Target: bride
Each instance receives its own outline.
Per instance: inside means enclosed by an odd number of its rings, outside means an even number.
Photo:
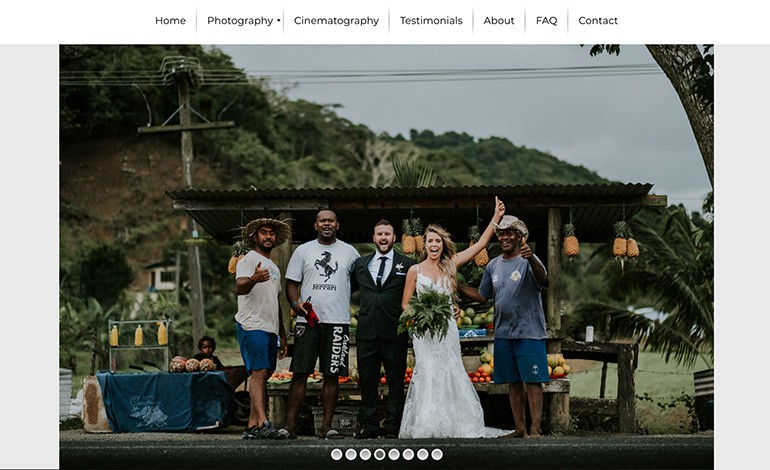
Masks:
[[[462,360],[458,328],[455,320],[450,318],[446,336],[440,340],[433,336],[413,336],[413,347],[416,363],[405,402],[399,438],[494,437],[512,432],[484,426],[484,416],[478,395],[465,370]],[[506,212],[503,202],[495,197],[495,215],[477,243],[458,253],[448,233],[440,225],[432,224],[426,228],[421,262],[408,269],[401,307],[405,309],[413,295],[429,288],[455,296],[457,267],[468,262],[485,247],[493,235],[495,226]]]

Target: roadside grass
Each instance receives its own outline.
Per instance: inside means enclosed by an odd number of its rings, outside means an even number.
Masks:
[[[678,434],[691,432],[693,423],[694,411],[688,409],[683,399],[694,398],[693,372],[707,369],[706,365],[701,359],[692,367],[679,367],[672,362],[666,363],[661,354],[640,350],[638,366],[635,372],[636,410],[639,432],[647,434]],[[602,363],[593,361],[567,360],[573,369],[569,376],[571,382],[570,396],[589,397],[598,398],[600,394]],[[608,363],[607,370],[605,397],[614,399],[617,395],[618,384],[617,377],[617,364]]]

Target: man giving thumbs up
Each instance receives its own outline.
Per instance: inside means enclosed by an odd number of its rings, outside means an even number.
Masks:
[[[279,269],[270,258],[271,250],[286,241],[290,231],[287,224],[276,219],[262,218],[248,223],[242,233],[242,240],[251,250],[237,263],[235,289],[238,296],[238,311],[235,316],[237,335],[240,349],[249,379],[250,416],[245,430],[242,435],[242,439],[284,439],[289,436],[276,430],[266,417],[265,403],[267,380],[276,368],[277,358],[284,358],[288,348],[278,299],[281,291],[281,278]]]
[[[529,232],[523,221],[511,215],[504,215],[496,227],[495,232],[501,247],[503,254],[490,261],[486,267],[478,290],[466,285],[460,285],[457,290],[463,295],[482,304],[489,298],[494,298],[494,346],[495,358],[494,383],[508,383],[509,399],[514,419],[515,431],[503,437],[540,437],[543,399],[542,383],[549,382],[546,348],[545,316],[542,301],[541,290],[547,287],[548,279],[545,267],[526,242]],[[526,425],[526,407],[528,402],[532,425],[528,431]]]

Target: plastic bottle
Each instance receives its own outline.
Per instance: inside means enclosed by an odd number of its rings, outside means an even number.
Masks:
[[[586,342],[593,342],[594,340],[594,328],[593,326],[589,324],[586,328],[585,339]]]

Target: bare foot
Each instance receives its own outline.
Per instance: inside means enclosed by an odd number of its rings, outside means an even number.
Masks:
[[[517,430],[507,434],[499,436],[497,437],[502,438],[522,438],[526,437],[526,436],[523,430]]]
[[[528,437],[533,438],[538,438],[542,437],[542,436],[539,431],[531,431]]]

